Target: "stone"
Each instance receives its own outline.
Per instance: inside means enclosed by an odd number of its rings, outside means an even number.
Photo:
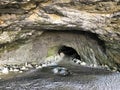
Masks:
[[[33,65],[29,63],[26,62],[25,65],[25,67],[29,68],[33,68]]]
[[[14,68],[10,68],[9,71],[12,71],[10,72],[14,71]]]
[[[19,73],[23,73],[23,71],[19,71]]]
[[[9,69],[7,68],[3,68],[2,71],[3,74],[8,74],[9,73]]]
[[[28,68],[24,66],[23,66],[19,69],[24,71],[28,70]]]
[[[119,71],[120,69],[120,54],[119,56],[120,50],[120,27],[119,10],[120,6],[119,4],[119,0],[111,0],[113,1],[107,0],[106,1],[100,0],[15,0],[1,0],[0,3],[0,45],[1,43],[0,52],[0,64],[3,65],[7,63],[12,64],[22,64],[26,62],[36,62],[34,63],[44,62],[44,60],[47,56],[48,51],[50,47],[54,47],[58,46],[62,44],[73,47],[78,51],[82,58],[86,63],[88,65],[93,64],[95,63],[90,56],[91,56],[90,48],[92,48],[94,54],[94,61],[95,59],[99,66],[99,64],[107,64],[109,68],[110,67],[117,67]],[[54,32],[54,31],[58,32],[51,35],[51,32]],[[75,35],[74,36],[75,32],[80,34],[79,35]],[[70,36],[70,32],[72,32],[73,36]],[[61,34],[61,36],[57,35],[57,33]],[[48,34],[45,32],[49,31]],[[87,33],[87,35],[85,34],[83,33]],[[71,37],[71,41],[69,41],[70,39]],[[82,40],[83,38],[84,37],[84,40]],[[87,40],[85,40],[86,37]]]
[[[73,59],[73,62],[77,64],[80,64],[82,62],[78,59]]]
[[[70,72],[65,68],[61,67],[57,67],[53,69],[52,68],[52,72],[57,75],[66,76],[70,74]]]
[[[35,67],[37,68],[35,69],[41,69],[43,67],[40,65]]]
[[[19,70],[21,69],[17,69],[17,68],[12,71],[17,72],[21,71]]]
[[[85,62],[81,62],[81,65],[85,66],[87,64]]]

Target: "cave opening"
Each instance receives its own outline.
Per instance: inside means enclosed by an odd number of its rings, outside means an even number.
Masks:
[[[66,55],[64,56],[72,57],[74,60],[74,58],[78,59],[83,62],[85,62],[90,66],[96,66],[108,64],[107,59],[105,52],[105,45],[104,41],[100,40],[98,36],[98,35],[95,34],[90,32],[74,30],[71,31],[67,30],[60,31],[54,30],[45,30],[44,32],[37,36],[31,39],[31,41],[23,44],[17,48],[12,50],[8,52],[6,52],[2,55],[1,56],[2,63],[8,63],[8,61],[9,61],[9,64],[18,63],[16,64],[20,63],[31,62],[37,63],[44,62],[44,60],[50,56],[54,56],[55,54],[59,54],[62,52]],[[18,41],[20,42],[15,42],[19,44],[22,43],[19,41],[24,41],[22,40]],[[20,54],[23,56],[22,58],[20,55]],[[23,53],[21,52],[25,52],[25,54]],[[61,45],[61,49],[60,47]],[[11,55],[12,53],[12,57]],[[9,60],[7,61],[5,60]],[[26,40],[27,42],[27,39]]]
[[[77,59],[81,60],[81,58],[77,51],[73,48],[65,45],[61,45],[58,49],[58,53],[59,55],[64,54],[64,56],[69,57],[71,57],[73,59]]]
[[[100,39],[98,35],[93,33],[84,31],[76,30],[69,30],[71,31],[67,30],[60,31],[54,30],[45,30],[43,34],[39,37],[38,38],[37,40],[36,38],[36,42],[40,41],[39,45],[44,46],[41,48],[45,48],[47,53],[46,54],[45,56],[47,57],[52,55],[54,56],[57,52],[57,54],[61,54],[59,53],[62,52],[67,56],[78,59],[83,62],[87,63],[90,66],[97,67],[95,66],[100,66],[104,65],[108,63],[107,60],[106,52],[105,43],[104,41]],[[55,49],[57,46],[57,50]],[[62,48],[59,47],[62,46]],[[56,52],[53,51],[56,50]],[[62,50],[64,51],[61,51]]]

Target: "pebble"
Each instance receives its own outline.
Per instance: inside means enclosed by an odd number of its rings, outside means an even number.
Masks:
[[[76,61],[77,64],[81,64],[81,61],[79,60]]]
[[[86,63],[81,61],[78,59],[73,59],[74,63],[79,64],[85,66],[86,64]]]
[[[24,71],[28,70],[29,69],[24,66],[21,67],[23,68],[19,68]]]
[[[68,71],[63,69],[63,70],[60,71],[60,75],[65,76],[66,76],[70,73]]]
[[[27,61],[25,64],[25,67],[29,66],[28,65]]]
[[[94,63],[93,67],[97,67],[96,63],[95,65]]]
[[[108,65],[104,65],[104,67],[109,68]]]
[[[19,71],[19,73],[23,73],[23,71]]]
[[[11,71],[11,72],[15,70],[12,68],[10,68],[9,71]]]
[[[116,73],[120,73],[118,70]]]
[[[19,69],[15,69],[12,71],[16,72],[21,71]]]
[[[86,64],[86,63],[81,61],[78,59],[73,59],[74,63],[79,64],[85,66]]]
[[[3,68],[2,71],[3,74],[8,74],[9,73],[9,69],[7,68]]]
[[[85,66],[87,64],[85,62],[81,62],[81,65]]]
[[[57,67],[57,68],[52,69],[52,72],[57,75],[66,76],[70,74],[70,72],[65,68],[61,67]]]
[[[59,72],[57,68],[55,68],[51,71],[55,74],[57,74]]]
[[[43,67],[47,67],[47,64],[43,63],[42,66]]]
[[[30,64],[28,64],[27,66],[28,68],[32,68],[34,67]]]
[[[41,69],[43,67],[41,66],[37,66],[36,69]]]

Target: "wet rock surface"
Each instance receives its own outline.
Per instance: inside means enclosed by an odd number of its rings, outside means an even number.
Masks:
[[[44,70],[42,70],[42,71],[38,69],[39,70],[31,70],[27,72],[23,73],[25,74],[15,76],[10,79],[6,80],[0,80],[0,89],[5,90],[29,90],[38,90],[36,89],[45,90],[80,90],[78,89],[87,90],[94,90],[92,89],[99,90],[105,89],[110,90],[119,90],[119,80],[120,76],[119,73],[112,73],[103,69],[100,69],[103,71],[95,72],[97,71],[96,69],[92,69],[92,72],[89,68],[85,68],[89,71],[87,72],[72,73],[72,75],[63,77],[64,76],[55,75],[52,73],[50,73],[50,69],[48,68]]]

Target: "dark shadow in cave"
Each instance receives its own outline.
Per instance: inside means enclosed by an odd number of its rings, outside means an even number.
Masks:
[[[74,48],[67,46],[63,45],[59,47],[58,52],[59,56],[62,52],[65,56],[70,57],[72,57],[72,59],[75,59],[73,58],[81,60],[81,57],[80,56]]]

